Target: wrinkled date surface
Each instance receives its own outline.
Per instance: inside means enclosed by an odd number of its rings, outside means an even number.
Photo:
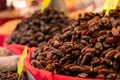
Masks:
[[[84,16],[82,16],[80,15],[77,21],[73,24],[65,29],[63,29],[63,33],[62,34],[58,34],[51,39],[50,39],[46,45],[41,48],[39,48],[32,54],[32,58],[31,63],[34,67],[41,69],[44,69],[52,72],[58,74],[66,75],[71,76],[86,78],[94,78],[120,79],[120,9],[118,9],[114,11],[110,11],[110,12],[109,16],[104,16],[104,12],[100,13],[85,13]]]
[[[47,8],[44,12],[44,13],[39,12],[41,11],[36,11],[31,17],[23,19],[21,23],[19,23],[9,39],[8,38],[7,43],[12,44],[17,43],[15,44],[19,44],[26,45],[32,47],[39,46],[43,45],[47,41],[53,36],[57,33],[60,33],[62,29],[66,27],[74,21],[74,20],[69,18],[62,12],[60,12],[52,8]]]
[[[3,72],[0,72],[0,80],[18,80],[19,75],[18,74],[16,71],[9,72],[5,71],[1,71]],[[29,80],[27,78],[27,74],[24,70],[22,73],[21,80]]]

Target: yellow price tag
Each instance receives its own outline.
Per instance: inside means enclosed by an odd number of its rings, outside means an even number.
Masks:
[[[45,12],[44,11],[49,5],[51,1],[52,0],[43,0],[42,5],[41,12]]]
[[[107,10],[106,11],[105,15],[108,15],[110,10],[112,9],[112,10],[116,9],[117,5],[119,1],[120,0],[105,0],[105,1],[104,5],[103,10]]]
[[[25,58],[27,55],[27,47],[25,47],[22,54],[18,63],[18,67],[17,72],[19,75],[19,76],[18,80],[20,80],[20,77],[22,73],[24,67],[23,63]]]

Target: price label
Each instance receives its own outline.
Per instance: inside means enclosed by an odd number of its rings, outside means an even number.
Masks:
[[[117,5],[119,1],[120,0],[105,0],[105,1],[104,5],[103,10],[107,10],[106,11],[105,15],[108,15],[110,10],[112,10],[116,9]]]
[[[25,58],[27,55],[27,47],[25,47],[22,54],[18,63],[18,67],[17,72],[19,75],[19,76],[18,80],[20,80],[20,77],[22,73],[24,67],[23,63]]]
[[[44,11],[49,5],[51,1],[52,0],[43,0],[42,5],[41,12],[45,12]]]

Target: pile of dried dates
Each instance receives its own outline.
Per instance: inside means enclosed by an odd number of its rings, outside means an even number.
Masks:
[[[40,46],[42,45],[57,33],[59,32],[60,33],[62,29],[66,27],[74,21],[75,20],[68,18],[61,10],[61,12],[56,10],[53,8],[47,8],[44,12],[44,13],[39,12],[41,11],[36,11],[31,17],[23,19],[21,23],[19,23],[9,39],[8,38],[7,43],[12,44],[19,44],[26,45],[31,47]]]
[[[120,10],[118,7],[118,9],[110,11],[108,16],[104,16],[105,12],[105,11],[98,13],[86,13],[83,15],[79,15],[79,17],[77,21],[75,22],[70,26],[64,29],[62,34],[58,34],[48,41],[48,43],[42,47],[33,52],[32,57],[31,64],[35,67],[37,68],[46,70],[58,74],[83,78],[93,78],[112,79],[120,79]]]
[[[18,80],[19,75],[18,74],[16,71],[9,71],[11,72],[7,71],[4,71],[0,72],[0,80]],[[29,80],[27,79],[27,75],[26,71],[23,71],[21,76],[20,80]]]

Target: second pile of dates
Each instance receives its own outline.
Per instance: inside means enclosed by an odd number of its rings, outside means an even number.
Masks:
[[[85,13],[84,16],[79,15],[79,17],[77,21],[73,24],[65,29],[63,29],[63,33],[62,34],[58,34],[48,41],[47,45],[43,46],[42,48],[38,48],[32,55],[32,57],[31,64],[35,67],[41,69],[42,69],[53,72],[53,73],[65,75],[70,76],[85,78],[99,78],[116,79],[120,79],[120,9],[117,9],[113,11],[111,10],[108,16],[104,16],[105,12],[104,11],[99,13]]]
[[[7,43],[12,44],[19,44],[26,45],[32,47],[40,46],[42,45],[57,33],[59,32],[60,33],[62,29],[66,27],[74,21],[73,19],[67,18],[69,17],[65,15],[64,12],[55,10],[56,9],[49,7],[51,8],[47,8],[44,12],[44,13],[39,12],[41,11],[36,11],[31,17],[23,19],[21,23],[19,23],[9,39],[8,38]]]

